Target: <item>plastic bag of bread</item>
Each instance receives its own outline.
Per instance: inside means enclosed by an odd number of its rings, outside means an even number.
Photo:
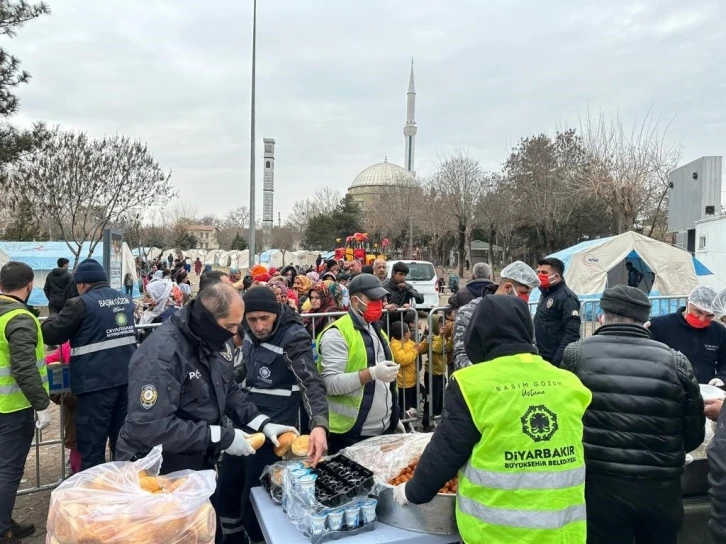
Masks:
[[[213,544],[217,519],[209,499],[215,489],[216,483],[214,471],[181,471],[158,477],[161,466],[161,446],[156,446],[146,457],[135,462],[116,462],[103,464],[76,474],[64,482],[52,492],[47,523],[46,544]]]
[[[399,475],[410,463],[419,459],[434,433],[410,433],[404,434],[385,435],[366,439],[341,451],[345,456],[358,463],[373,472],[377,482],[383,484]]]

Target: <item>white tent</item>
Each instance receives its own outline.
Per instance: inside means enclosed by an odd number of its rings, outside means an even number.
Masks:
[[[259,259],[260,264],[269,267],[267,268],[274,267],[280,269],[283,265],[283,255],[281,251],[277,249],[271,249],[261,253]]]
[[[208,264],[214,266],[218,266],[220,261],[220,257],[227,252],[220,250],[212,250],[207,252],[203,260],[204,264]]]
[[[606,287],[627,283],[627,275],[626,262],[630,262],[645,276],[638,287],[651,296],[679,296],[686,295],[700,283],[697,276],[709,272],[686,251],[670,245],[633,232],[627,232],[616,236],[586,241],[548,256],[560,259],[565,265],[565,278],[569,287],[583,300],[599,299]],[[539,297],[539,290],[532,292],[531,302],[536,302]]]
[[[301,250],[300,251],[288,252],[285,256],[285,261],[292,262],[294,266],[307,266],[314,265],[317,258],[318,253],[313,251]]]

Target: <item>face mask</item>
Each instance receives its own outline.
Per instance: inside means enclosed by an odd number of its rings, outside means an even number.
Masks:
[[[233,337],[235,334],[220,326],[214,316],[201,303],[195,302],[192,306],[190,314],[190,329],[213,351],[218,351],[222,349],[227,341]]]
[[[548,288],[552,286],[555,281],[556,275],[552,274],[554,275],[549,276],[546,274],[538,274],[538,278],[540,282],[542,288]]]
[[[522,299],[525,303],[528,303],[529,301],[530,296],[529,293],[519,293],[521,294],[517,294],[518,298]]]
[[[359,298],[359,303],[363,308],[361,313],[363,318],[367,323],[371,323],[377,321],[381,318],[383,310],[383,300],[375,300],[368,303],[363,303]]]
[[[686,320],[688,324],[692,327],[697,329],[701,329],[709,327],[711,321],[702,321],[694,315],[689,312],[686,316]]]

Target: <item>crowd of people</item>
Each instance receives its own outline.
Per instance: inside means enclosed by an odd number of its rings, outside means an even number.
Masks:
[[[44,344],[59,346],[49,359],[70,365],[71,390],[63,400],[73,471],[81,471],[105,462],[107,446],[119,462],[141,458],[158,444],[164,445],[162,471],[218,469],[218,486],[211,500],[217,514],[217,542],[229,544],[264,541],[249,498],[265,466],[277,460],[272,450],[283,432],[309,433],[308,460],[314,467],[324,453],[333,454],[368,437],[409,432],[411,420],[421,420],[434,433],[411,480],[394,488],[394,499],[402,506],[428,502],[458,473],[457,524],[464,542],[675,543],[684,517],[680,483],[687,453],[703,443],[706,419],[721,420],[709,450],[712,505],[711,533],[716,542],[726,542],[726,439],[720,401],[703,401],[699,383],[723,388],[726,377],[726,295],[700,285],[690,293],[686,305],[669,315],[651,318],[651,302],[644,292],[628,284],[607,288],[600,302],[599,328],[581,340],[580,301],[564,280],[565,265],[555,258],[543,258],[535,269],[517,260],[503,269],[497,282],[488,264],[474,263],[471,280],[449,298],[449,309],[431,319],[431,330],[420,331],[416,305],[422,297],[407,280],[406,263],[319,261],[316,266],[220,271],[169,258],[142,266],[143,299],[137,303],[109,287],[104,267],[90,258],[80,263],[71,276],[62,262],[49,287],[55,307],[42,325],[25,304],[33,285],[33,271],[23,263],[9,262],[0,271],[0,544],[16,544],[33,529],[12,519],[13,504],[35,428],[44,429],[52,422],[48,387]],[[268,441],[257,451],[248,443],[246,432],[262,432]],[[541,294],[533,319],[527,303],[534,288]],[[199,274],[199,291],[192,294],[189,273]],[[70,284],[78,293],[61,299]]]

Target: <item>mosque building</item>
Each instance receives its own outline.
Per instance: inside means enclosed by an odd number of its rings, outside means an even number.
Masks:
[[[388,162],[387,157],[383,162],[375,164],[366,168],[358,174],[348,189],[348,193],[364,212],[374,207],[380,195],[385,191],[386,187],[397,186],[407,183],[413,183],[415,179],[415,171],[414,164],[417,127],[415,120],[415,101],[416,95],[414,81],[413,61],[412,60],[407,95],[407,107],[406,120],[403,130],[405,144],[404,161],[404,167]]]

